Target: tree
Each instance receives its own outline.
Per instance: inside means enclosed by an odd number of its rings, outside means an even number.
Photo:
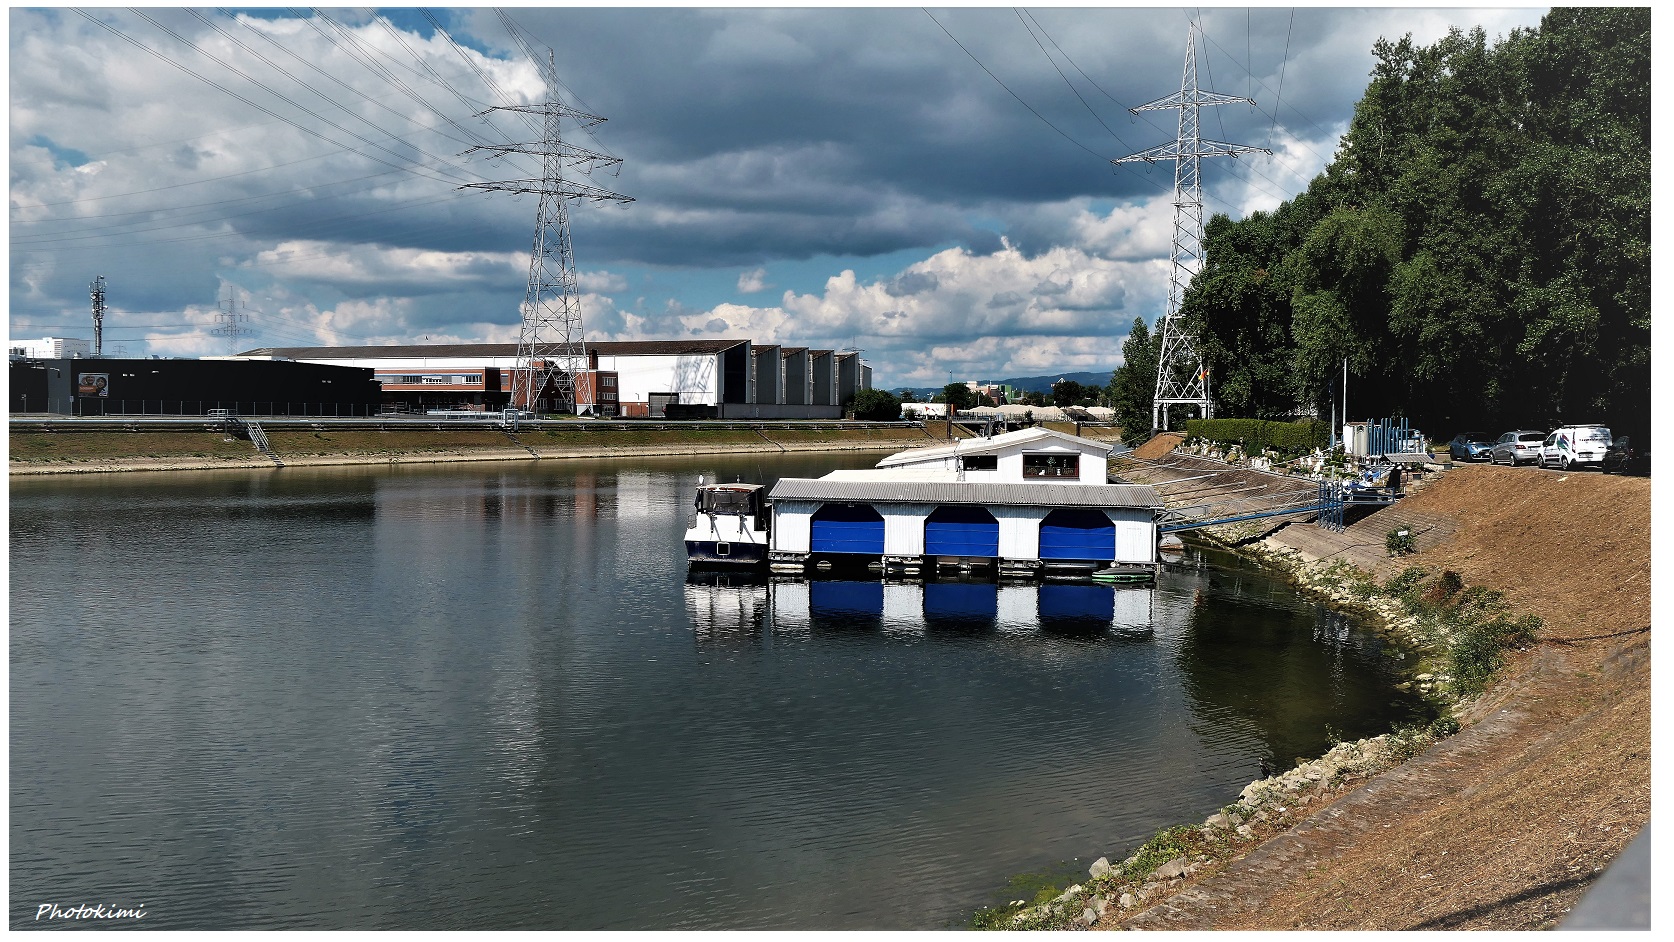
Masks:
[[[1570,421],[1599,421],[1643,431],[1650,423],[1650,14],[1646,8],[1552,9],[1535,30],[1518,30],[1492,44],[1482,29],[1455,30],[1428,47],[1406,38],[1376,43],[1372,76],[1332,162],[1291,202],[1236,222],[1217,215],[1205,228],[1204,265],[1181,302],[1213,377],[1211,388],[1222,414],[1278,418],[1288,399],[1328,411],[1346,357],[1352,377],[1351,407],[1358,415],[1408,417],[1422,427],[1530,427]]]
[[[1161,341],[1160,332],[1153,336],[1142,318],[1136,318],[1122,349],[1124,363],[1114,371],[1107,392],[1116,423],[1121,427],[1123,440],[1131,445],[1149,436],[1152,428],[1154,396]]]
[[[911,403],[916,403],[919,401],[914,390],[909,388],[905,388],[901,390],[899,397],[900,402],[904,404]]]
[[[1078,404],[1093,393],[1077,381],[1061,380],[1051,386],[1052,392],[1051,396],[1053,404],[1061,408]]]
[[[901,401],[888,391],[879,389],[859,389],[853,399],[853,409],[855,418],[859,420],[876,421],[895,421],[900,419],[902,414]]]
[[[965,410],[975,405],[977,401],[976,395],[964,383],[950,383],[945,386],[943,392],[943,399],[953,410]]]

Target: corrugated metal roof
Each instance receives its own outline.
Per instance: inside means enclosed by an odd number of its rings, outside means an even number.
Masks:
[[[431,358],[516,357],[518,352],[516,343],[481,343],[475,344],[376,345],[309,347],[271,347],[246,351],[242,356],[272,356],[300,359]],[[743,340],[667,340],[659,341],[593,342],[585,344],[586,351],[604,356],[666,355],[705,355],[719,353],[747,343]]]
[[[853,481],[785,478],[778,481],[769,493],[770,499],[883,503],[975,504],[1001,506],[1021,506],[1162,509],[1163,505],[1152,487],[1145,485],[1095,485],[984,483],[947,483],[923,481]]]

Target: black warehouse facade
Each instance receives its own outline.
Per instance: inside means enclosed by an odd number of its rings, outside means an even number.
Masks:
[[[250,416],[375,416],[381,409],[381,387],[370,368],[281,361],[159,359],[73,358],[49,360],[13,360],[10,369],[10,411],[82,415],[204,415],[217,408]]]

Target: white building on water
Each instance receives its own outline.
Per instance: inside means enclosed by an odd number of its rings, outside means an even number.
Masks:
[[[1111,445],[1036,427],[997,436],[905,451],[884,459],[873,469],[837,471],[818,479],[781,479],[769,492],[773,513],[769,559],[776,571],[795,572],[823,563],[879,562],[886,571],[916,572],[924,567],[997,568],[1001,574],[1035,574],[1044,571],[1097,571],[1112,567],[1155,568],[1158,515],[1164,505],[1150,486],[1107,483],[1106,461]]]

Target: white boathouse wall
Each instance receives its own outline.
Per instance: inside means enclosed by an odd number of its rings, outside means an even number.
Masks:
[[[782,552],[809,553],[811,546],[812,516],[823,504],[817,501],[794,501],[778,500],[773,502],[773,523],[769,549]]]
[[[884,556],[920,557],[925,554],[925,523],[937,504],[880,502],[870,504],[884,519]],[[999,523],[999,554],[1002,559],[1027,560],[1038,559],[1041,523],[1054,508],[998,505],[985,507]],[[1154,563],[1157,535],[1153,512],[1147,509],[1100,508],[1112,522],[1114,533],[1110,559],[1117,563]],[[811,551],[812,519],[825,502],[794,500],[775,500],[771,547],[774,551],[805,554]]]

